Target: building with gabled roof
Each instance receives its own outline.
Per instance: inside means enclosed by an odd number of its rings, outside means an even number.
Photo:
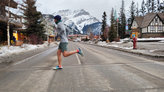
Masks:
[[[132,32],[132,34],[135,33],[137,37],[149,38],[150,37],[164,37],[164,14],[162,13],[149,13],[144,16],[135,17],[132,23],[132,28],[131,26]]]

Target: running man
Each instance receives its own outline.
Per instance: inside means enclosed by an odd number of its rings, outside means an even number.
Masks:
[[[79,48],[76,50],[68,52],[67,49],[68,44],[68,40],[66,32],[66,29],[64,25],[61,20],[61,16],[60,15],[56,15],[54,18],[54,21],[57,25],[56,31],[57,31],[58,36],[60,36],[60,42],[57,53],[58,61],[58,66],[52,68],[55,69],[62,69],[63,68],[62,65],[62,58],[61,54],[63,54],[64,57],[68,57],[69,56],[77,53],[81,55],[82,57],[83,55],[82,50]]]

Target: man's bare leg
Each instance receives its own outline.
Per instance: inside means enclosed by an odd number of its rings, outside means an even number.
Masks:
[[[65,51],[63,52],[63,56],[66,57],[67,57],[76,53],[78,53],[78,50],[74,50],[76,51],[69,51],[71,52]]]
[[[62,53],[60,49],[59,48],[57,52],[58,60],[58,65],[61,66],[63,65],[61,63],[62,61],[61,53]]]

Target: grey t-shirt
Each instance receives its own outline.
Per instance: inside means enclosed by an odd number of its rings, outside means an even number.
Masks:
[[[61,38],[60,42],[67,42],[68,44],[68,37],[67,39],[66,29],[63,23],[61,22],[60,21],[57,25],[57,30],[58,36],[62,37]]]

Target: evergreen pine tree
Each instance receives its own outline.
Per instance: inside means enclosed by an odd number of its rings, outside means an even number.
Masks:
[[[151,11],[151,0],[147,0],[146,4],[147,12],[148,13],[152,12]]]
[[[115,28],[115,24],[114,13],[114,9],[112,7],[111,15],[111,19],[110,20],[111,24],[110,31],[108,33],[109,40],[110,42],[114,41],[117,35],[116,36],[117,33]]]
[[[87,32],[88,37],[90,34],[91,32],[92,34],[92,30],[91,27],[88,27]]]
[[[161,12],[161,8],[160,10],[161,6],[160,0],[157,0],[157,12],[160,13]]]
[[[139,16],[139,11],[138,4],[137,2],[136,12],[136,16]]]
[[[132,22],[134,19],[136,10],[135,6],[135,2],[133,1],[131,2],[130,11],[130,16],[129,20],[131,23],[129,23],[129,28],[131,28],[132,24]]]
[[[121,18],[120,22],[121,26],[120,27],[119,34],[120,38],[123,38],[121,39],[125,38],[125,34],[126,20],[125,13],[124,4],[124,0],[122,0],[122,4],[120,14],[120,20]]]
[[[145,1],[143,0],[141,6],[141,10],[140,11],[142,16],[144,16],[146,14],[146,10]]]
[[[101,31],[103,34],[101,36],[102,40],[105,41],[106,41],[106,37],[105,39],[104,34],[105,36],[104,32],[107,25],[107,20],[106,16],[107,18],[106,12],[104,12],[102,18],[103,18],[102,21],[102,26]]]
[[[164,13],[164,1],[160,3],[160,12],[163,13]]]
[[[44,25],[40,23],[43,21],[42,20],[42,16],[41,12],[38,12],[35,5],[36,4],[36,0],[24,0],[23,2],[25,3],[20,6],[22,6],[21,8],[23,11],[25,21],[24,25],[25,23],[26,29],[26,33],[29,38],[31,44],[39,44],[43,42],[43,39],[45,35],[44,33],[45,33],[44,29]]]
[[[155,0],[151,0],[151,12],[154,13],[156,12],[156,1]]]

